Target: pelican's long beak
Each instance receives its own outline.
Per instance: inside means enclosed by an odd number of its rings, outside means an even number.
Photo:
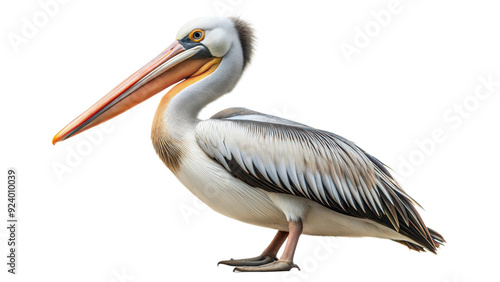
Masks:
[[[117,86],[87,110],[71,122],[53,137],[53,144],[78,134],[86,130],[112,118],[120,114],[151,97],[166,88],[190,76],[196,72],[205,64],[210,61],[210,58],[191,58],[205,48],[201,45],[195,46],[186,50],[177,40],[168,47],[168,48],[147,64]]]

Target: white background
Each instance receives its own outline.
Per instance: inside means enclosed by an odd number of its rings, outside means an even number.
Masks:
[[[0,227],[0,281],[274,281],[498,281],[498,224],[500,87],[495,86],[489,96],[480,100],[473,96],[482,76],[500,82],[499,4],[495,1],[398,1],[397,10],[382,26],[374,22],[374,15],[388,10],[389,1],[267,1],[222,0],[208,1],[70,1],[58,5],[44,23],[44,10],[38,1],[3,1],[0,7],[1,135],[1,218],[6,220],[6,169],[14,166],[19,172],[19,223],[18,276],[9,275],[5,264],[7,229]],[[53,146],[50,141],[55,133],[126,77],[159,53],[173,41],[179,27],[192,18],[208,15],[239,15],[254,26],[258,40],[254,59],[234,92],[207,107],[202,114],[203,119],[226,107],[241,106],[295,120],[345,136],[392,167],[405,188],[426,210],[421,213],[427,225],[439,231],[449,242],[436,255],[415,252],[391,241],[368,238],[361,239],[301,237],[295,259],[302,270],[285,273],[234,274],[229,267],[215,265],[218,260],[257,256],[274,236],[275,231],[244,224],[215,213],[195,199],[175,178],[156,156],[150,140],[150,127],[161,93],[127,113],[89,132]],[[354,40],[368,27],[372,33],[364,47]],[[23,36],[24,19],[39,26],[28,36]],[[340,48],[344,43],[359,49],[348,59]],[[467,108],[462,117],[453,110],[465,101]],[[436,130],[443,135],[436,141],[429,141]],[[25,38],[17,45],[11,42],[14,36]],[[67,169],[58,173],[54,167]],[[417,143],[427,144],[423,150]]]

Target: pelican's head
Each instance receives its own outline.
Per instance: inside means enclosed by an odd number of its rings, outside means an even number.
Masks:
[[[252,51],[253,36],[252,31],[245,22],[237,18],[226,18],[213,17],[209,18],[201,18],[190,21],[181,28],[178,33],[176,39],[184,48],[188,49],[199,46],[206,51],[199,56],[207,55],[220,58],[224,57],[231,48],[242,48],[243,61],[241,62],[243,68],[250,59]]]
[[[53,144],[78,134],[120,114],[176,83],[197,77],[198,78],[206,76],[215,70],[224,58],[231,50],[240,55],[236,57],[235,66],[239,72],[243,71],[251,56],[253,38],[252,31],[246,23],[236,18],[226,18],[212,17],[196,19],[187,23],[180,29],[174,42],[165,50],[156,57],[117,86],[82,114],[57,133],[52,140]]]

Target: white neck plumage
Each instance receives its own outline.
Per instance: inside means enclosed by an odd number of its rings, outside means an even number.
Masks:
[[[235,52],[240,48],[232,48],[222,59],[219,65],[214,72],[210,74],[201,80],[188,86],[172,98],[165,109],[164,122],[168,129],[170,134],[180,134],[175,128],[180,128],[182,132],[185,132],[186,126],[194,126],[198,121],[198,116],[200,111],[207,105],[233,89],[241,76],[242,70],[242,56],[241,52]]]

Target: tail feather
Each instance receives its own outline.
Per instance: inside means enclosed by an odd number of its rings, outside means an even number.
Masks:
[[[434,244],[436,248],[438,248],[446,242],[444,238],[441,234],[437,232],[432,229],[428,228],[428,230],[430,234]]]
[[[427,228],[430,234],[434,248],[432,249],[427,248],[429,247],[423,247],[417,244],[408,241],[400,240],[393,240],[408,247],[410,250],[414,250],[418,252],[425,252],[426,250],[436,254],[436,249],[438,248],[446,242],[442,235],[435,231],[429,228]]]

